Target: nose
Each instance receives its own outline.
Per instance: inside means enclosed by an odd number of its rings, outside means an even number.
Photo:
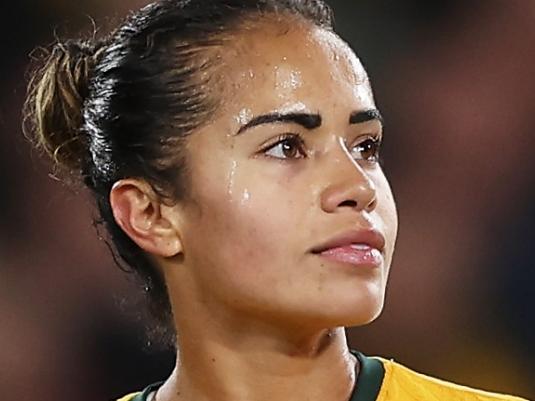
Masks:
[[[321,193],[321,206],[324,211],[330,213],[334,213],[350,209],[357,211],[363,211],[370,212],[375,209],[377,203],[376,190],[375,184],[363,167],[358,164],[345,150],[343,155],[338,153],[334,162],[331,161],[330,171],[328,183]]]

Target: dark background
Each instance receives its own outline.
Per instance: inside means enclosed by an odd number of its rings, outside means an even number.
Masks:
[[[384,314],[379,320],[367,327],[349,330],[350,344],[368,354],[392,357],[414,369],[463,384],[535,398],[535,313],[534,269],[535,225],[535,0],[486,0],[440,1],[416,0],[362,0],[358,1],[330,1],[336,11],[338,32],[353,45],[370,73],[378,103],[387,120],[384,152],[385,168],[394,189],[400,216],[400,229]],[[109,1],[27,0],[2,3],[0,128],[0,389],[3,400],[108,400],[165,377],[174,362],[172,354],[147,345],[135,282],[115,267],[104,243],[100,242],[91,223],[94,211],[84,192],[76,193],[48,176],[49,168],[30,148],[21,134],[21,105],[25,96],[26,74],[32,49],[52,42],[55,30],[61,37],[91,31],[90,15],[101,26],[109,26],[145,1]]]

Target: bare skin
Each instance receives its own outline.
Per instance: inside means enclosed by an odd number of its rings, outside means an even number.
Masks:
[[[397,214],[391,190],[381,168],[363,144],[382,138],[382,124],[376,117],[350,123],[351,114],[376,109],[367,75],[351,49],[335,34],[300,24],[282,35],[269,25],[237,36],[225,74],[224,106],[211,123],[190,137],[187,144],[191,177],[191,199],[172,206],[162,204],[145,183],[134,179],[117,182],[110,196],[116,220],[132,239],[155,258],[163,270],[170,295],[177,332],[177,367],[157,394],[156,401],[261,401],[348,400],[355,383],[356,360],[348,351],[344,327],[368,324],[381,313],[397,230]],[[325,259],[311,252],[312,248],[341,233],[372,228],[385,238],[379,267],[358,267]],[[242,128],[260,115],[290,112],[321,116],[321,123],[310,128],[295,122],[275,122]]]

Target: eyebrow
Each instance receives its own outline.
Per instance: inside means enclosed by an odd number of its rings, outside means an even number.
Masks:
[[[349,120],[349,124],[357,124],[366,122],[374,120],[378,120],[382,124],[384,124],[384,119],[378,109],[369,109],[362,111],[358,111],[351,113]]]
[[[257,116],[243,126],[242,125],[236,134],[237,136],[246,130],[258,125],[274,123],[294,123],[302,126],[307,129],[311,130],[320,126],[322,122],[322,118],[319,114],[301,113],[294,112],[284,113],[275,112],[273,113]]]
[[[322,117],[318,114],[293,112],[287,113],[282,113],[276,112],[258,116],[240,127],[236,134],[238,135],[251,128],[259,125],[277,123],[294,123],[300,125],[306,129],[311,130],[320,127],[322,123]],[[382,124],[385,122],[379,110],[375,109],[367,109],[369,110],[355,111],[350,114],[349,120],[349,124],[358,124],[374,120],[378,120]]]

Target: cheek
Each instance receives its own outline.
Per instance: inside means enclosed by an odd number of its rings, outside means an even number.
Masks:
[[[247,281],[274,282],[282,269],[287,269],[292,262],[292,242],[295,238],[292,229],[300,225],[299,204],[289,186],[290,180],[267,177],[257,170],[251,168],[251,163],[234,161],[222,168],[216,168],[208,175],[200,170],[199,178],[205,183],[196,190],[196,201],[199,206],[197,217],[190,219],[189,230],[190,243],[198,259],[195,264],[202,264],[205,271],[217,275],[225,275],[226,280],[233,277],[242,282]],[[263,279],[258,281],[258,275],[262,275]]]
[[[375,179],[377,191],[377,206],[375,211],[379,216],[383,226],[382,228],[385,236],[387,247],[387,262],[390,264],[397,236],[398,228],[398,218],[396,205],[391,188],[388,181],[382,172]]]

